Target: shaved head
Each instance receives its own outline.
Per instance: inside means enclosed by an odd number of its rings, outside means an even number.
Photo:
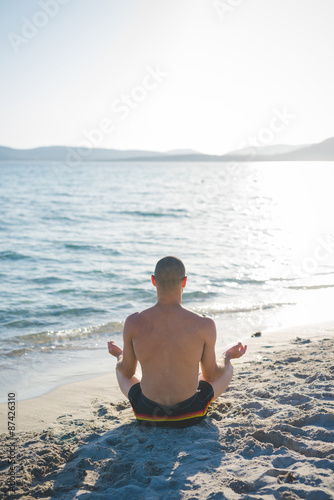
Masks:
[[[186,275],[186,270],[183,262],[179,259],[173,256],[167,256],[158,261],[156,265],[154,275],[156,282],[157,286],[162,290],[166,292],[171,291],[177,287],[182,281]]]

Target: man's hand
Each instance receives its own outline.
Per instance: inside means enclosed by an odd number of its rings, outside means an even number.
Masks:
[[[239,358],[245,354],[247,347],[247,345],[243,346],[241,342],[238,343],[238,344],[229,349],[225,352],[225,356],[227,360],[238,358]]]
[[[114,343],[114,341],[109,341],[108,344],[108,350],[110,354],[118,358],[119,356],[123,354],[123,352],[121,348]]]

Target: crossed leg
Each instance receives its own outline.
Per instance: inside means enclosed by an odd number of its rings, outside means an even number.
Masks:
[[[130,378],[127,378],[116,369],[116,374],[119,386],[122,393],[128,398],[128,393],[131,387],[136,384],[140,383],[141,377],[137,372]],[[109,353],[118,359],[123,353],[122,349],[113,342],[115,341],[108,341],[108,349]]]
[[[134,384],[140,383],[141,378],[139,374],[137,374],[133,375],[130,379],[127,378],[123,375],[116,369],[116,374],[119,386],[122,393],[127,397],[130,389]]]
[[[214,391],[214,400],[218,398],[219,396],[225,392],[231,381],[233,374],[233,368],[230,362],[229,360],[229,362],[225,364],[225,369],[222,375],[221,375],[216,379],[210,383]],[[199,381],[201,380],[205,380],[200,373],[199,377]]]

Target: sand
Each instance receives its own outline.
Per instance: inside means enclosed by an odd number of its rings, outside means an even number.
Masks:
[[[333,398],[334,360],[334,323],[286,330],[251,339],[247,356],[242,363],[236,363],[233,380],[227,392],[212,404],[207,418],[199,425],[184,430],[143,428],[136,424],[129,404],[119,392],[113,375],[61,387],[43,396],[17,403],[16,442],[16,492],[10,493],[5,483],[10,471],[6,453],[2,449],[0,466],[1,482],[1,498],[90,499],[136,500],[171,499],[206,499],[215,500],[230,499],[299,499],[318,500],[334,498],[334,421]],[[5,446],[8,434],[6,405],[0,405],[1,447]]]

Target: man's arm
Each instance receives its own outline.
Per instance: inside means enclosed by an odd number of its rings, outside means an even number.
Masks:
[[[134,319],[135,313],[127,318],[124,325],[123,334],[123,343],[124,341],[123,352],[119,347],[112,343],[108,343],[109,351],[112,355],[117,356],[117,362],[116,369],[125,377],[129,379],[135,374],[138,361],[135,355],[133,347],[132,338],[133,333],[135,325]]]
[[[225,352],[220,362],[217,364],[215,351],[216,337],[217,336],[215,324],[213,320],[209,318],[206,318],[207,323],[205,331],[205,342],[201,361],[202,377],[208,382],[213,382],[223,374],[232,359],[238,358],[245,354],[247,346],[243,346],[240,342]]]
[[[205,336],[204,334],[205,341],[201,360],[200,362],[201,364],[202,378],[208,382],[212,382],[222,375],[225,369],[225,363],[218,364],[216,360],[215,347],[217,334],[215,324],[213,320],[209,318],[205,318]]]

